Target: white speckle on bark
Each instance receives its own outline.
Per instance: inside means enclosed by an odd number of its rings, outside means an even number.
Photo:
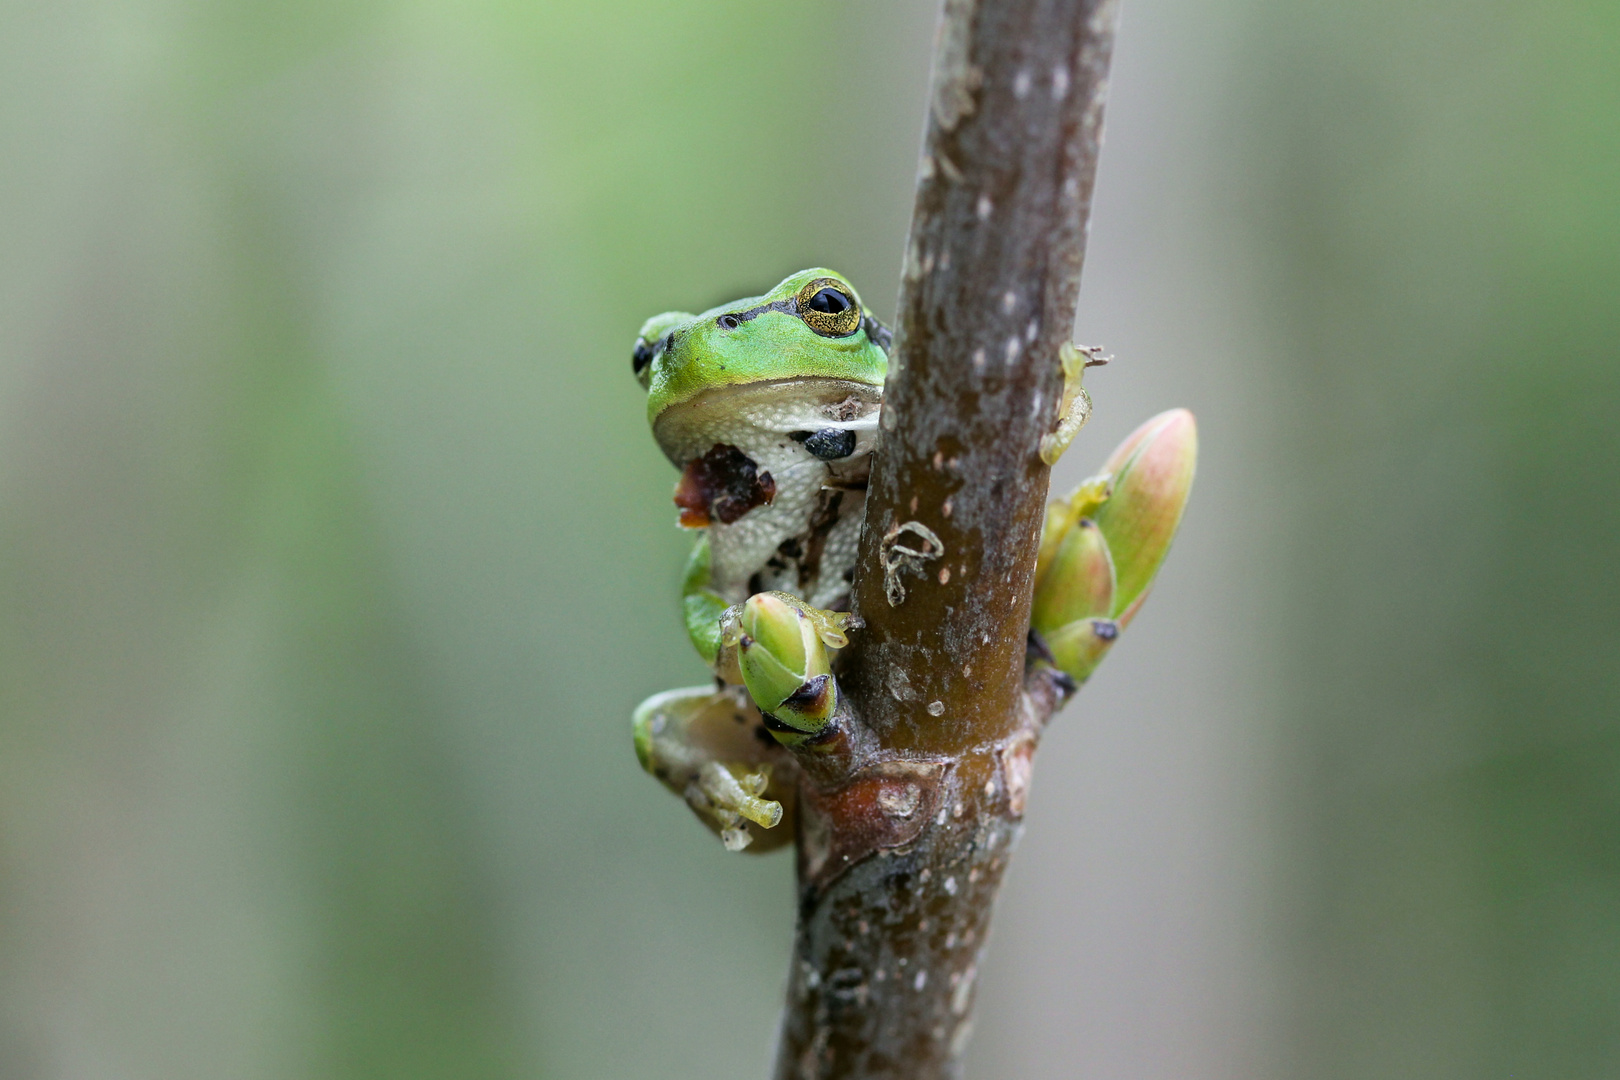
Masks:
[[[976,372],[982,372],[985,366],[986,360],[985,350],[981,348],[974,350],[972,357],[972,363]]]
[[[1015,292],[1009,290],[1004,293],[1002,299],[1002,308],[1003,314],[1010,315],[1015,309],[1017,302],[1017,296]]]
[[[1027,737],[1019,739],[1002,752],[1002,772],[1007,790],[1009,811],[1016,816],[1021,816],[1025,809],[1032,770],[1035,740]]]
[[[895,667],[890,669],[886,676],[885,681],[892,697],[897,701],[902,702],[916,700],[919,696],[910,684],[908,675],[901,668]]]
[[[1039,319],[1031,319],[1026,329],[1025,336],[1026,342],[1032,344],[1034,343],[1039,333],[1040,325]]]
[[[1016,73],[1013,83],[1013,91],[1016,98],[1022,100],[1028,95],[1033,83],[1033,77],[1027,68],[1022,68]]]
[[[949,876],[943,881],[943,886],[947,894],[954,896],[957,891],[957,883],[954,876]]]
[[[925,988],[927,981],[927,971],[923,970],[918,972],[913,982],[914,990],[920,992]]]
[[[936,700],[928,704],[927,711],[931,716],[937,717],[943,715],[945,707],[942,701]]]
[[[1009,365],[1015,362],[1021,351],[1022,347],[1022,343],[1018,337],[1015,336],[1008,339],[1005,348],[1005,362]]]
[[[1052,76],[1052,97],[1054,101],[1062,100],[1067,94],[1070,88],[1071,76],[1067,66],[1060,64],[1053,67]]]
[[[936,122],[945,132],[950,132],[964,119],[976,110],[977,104],[975,96],[983,81],[983,71],[970,63],[970,40],[975,4],[970,0],[947,3],[940,27],[942,36],[937,49],[932,111]]]
[[[952,1012],[959,1016],[965,1015],[970,1002],[972,989],[976,979],[976,964],[970,966],[957,977],[953,977],[954,987],[951,1003]]]
[[[993,203],[987,194],[981,194],[978,199],[976,205],[976,214],[981,221],[986,221],[991,215],[993,211]]]

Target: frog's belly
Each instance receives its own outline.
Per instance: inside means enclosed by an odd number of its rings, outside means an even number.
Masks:
[[[774,490],[768,503],[754,506],[732,522],[710,520],[711,586],[731,603],[740,603],[755,592],[776,589],[798,595],[818,607],[846,607],[864,507],[866,479],[876,441],[881,392],[876,387],[830,379],[803,379],[717,389],[667,411],[655,424],[655,435],[672,461],[682,468],[716,448],[734,448],[747,457],[759,474],[769,473]],[[830,429],[854,434],[853,452],[840,459],[825,460],[812,454],[798,435]]]
[[[711,585],[730,601],[740,602],[756,591],[779,590],[792,593],[819,607],[846,607],[865,501],[864,478],[841,477],[816,459],[779,464],[767,453],[756,456],[760,469],[771,472],[777,491],[770,505],[757,507],[730,525],[715,523],[709,527],[711,550]]]

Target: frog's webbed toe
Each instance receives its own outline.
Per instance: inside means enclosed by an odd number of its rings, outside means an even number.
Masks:
[[[768,851],[790,842],[797,766],[765,729],[763,719],[741,687],[699,687],[668,691],[648,699],[634,712],[633,723],[636,751],[645,770],[686,801],[700,820],[720,837],[728,850]]]

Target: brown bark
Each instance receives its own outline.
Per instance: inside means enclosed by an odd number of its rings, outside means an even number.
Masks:
[[[1035,741],[1065,689],[1039,674],[1026,678],[1025,653],[1034,565],[1049,476],[1037,444],[1055,426],[1062,382],[1057,350],[1072,331],[1117,5],[1112,0],[946,0],[935,59],[934,81],[883,413],[883,436],[871,479],[853,605],[865,622],[841,657],[845,736],[834,754],[801,753],[798,925],[776,1073],[779,1080],[956,1076],[971,1023],[973,991],[996,892],[1020,826]]]

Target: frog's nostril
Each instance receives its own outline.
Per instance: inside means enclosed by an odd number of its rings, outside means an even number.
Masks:
[[[717,322],[720,328],[728,331],[736,329],[740,324],[740,320],[734,315],[727,314],[719,317]]]

